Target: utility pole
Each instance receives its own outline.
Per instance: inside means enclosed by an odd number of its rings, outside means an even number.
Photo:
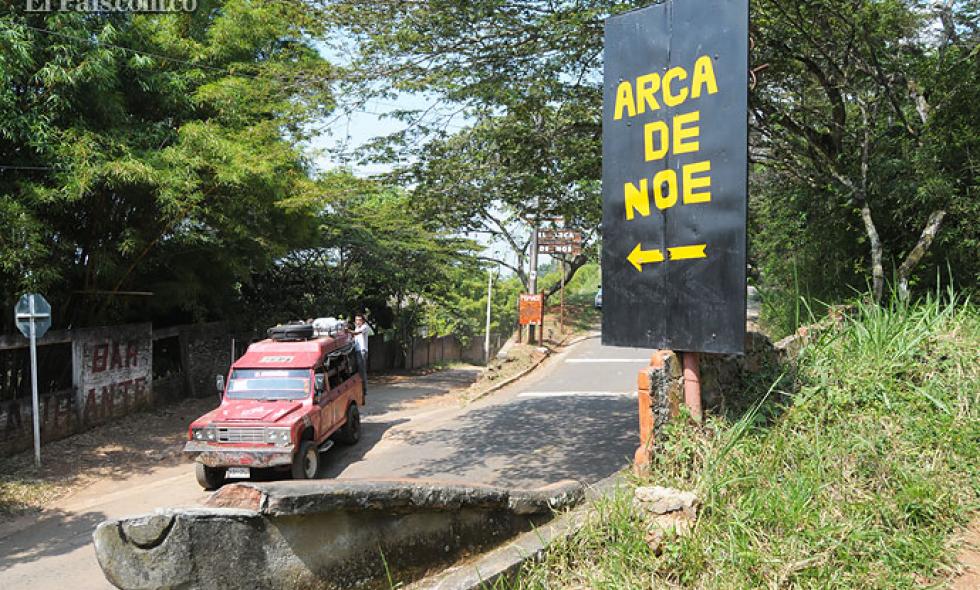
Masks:
[[[487,302],[486,313],[485,336],[484,348],[485,364],[489,365],[490,351],[490,337],[491,315],[492,292],[493,276],[493,272],[491,269],[488,273],[488,279]]]

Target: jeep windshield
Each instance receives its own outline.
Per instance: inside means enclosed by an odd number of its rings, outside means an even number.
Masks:
[[[310,392],[310,371],[306,369],[234,369],[227,388],[226,396],[230,399],[254,399],[259,400],[302,399],[308,396]]]

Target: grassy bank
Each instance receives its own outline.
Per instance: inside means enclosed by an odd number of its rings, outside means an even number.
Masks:
[[[598,504],[590,524],[568,542],[551,550],[544,561],[523,572],[514,588],[641,588],[677,586],[695,588],[915,588],[944,585],[950,577],[951,535],[976,515],[980,504],[980,413],[980,313],[974,305],[933,299],[913,305],[859,306],[856,315],[803,350],[795,383],[780,385],[762,404],[733,422],[715,416],[699,432],[675,422],[664,436],[649,478],[641,482],[696,490],[704,503],[693,535],[670,543],[661,555],[655,555],[646,544],[643,524],[631,506],[630,490]]]

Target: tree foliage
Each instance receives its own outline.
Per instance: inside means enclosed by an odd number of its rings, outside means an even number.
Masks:
[[[468,240],[441,235],[436,226],[411,205],[410,197],[402,191],[373,182],[357,179],[344,172],[336,172],[321,180],[321,185],[342,185],[345,190],[323,190],[329,197],[320,201],[316,236],[306,248],[297,249],[254,278],[243,290],[243,312],[257,328],[265,322],[331,316],[351,317],[366,310],[376,327],[394,330],[396,337],[405,341],[434,314],[450,316],[454,313],[443,306],[478,269],[472,255],[473,244]],[[455,323],[444,327],[446,333],[453,330]]]
[[[236,296],[235,287],[315,231],[310,213],[286,204],[287,200],[316,190],[300,148],[313,123],[331,109],[333,69],[318,53],[309,38],[319,30],[298,1],[202,0],[194,13],[144,15],[64,12],[25,14],[23,3],[8,2],[0,22],[0,287],[7,306],[20,291],[41,290],[51,298],[60,325],[80,325],[150,316],[171,321],[220,317]],[[152,292],[152,297],[121,296],[131,291]]]
[[[764,269],[772,286],[787,288],[792,277],[801,277],[805,289],[818,297],[840,296],[842,288],[862,288],[869,276],[875,298],[879,300],[891,273],[903,293],[921,275],[935,277],[937,267],[951,266],[956,279],[975,286],[980,270],[972,251],[978,243],[977,158],[980,119],[977,2],[911,2],[900,0],[807,1],[763,0],[754,4],[754,64],[764,66],[751,99],[754,126],[753,157],[758,164],[753,180],[754,234]]]
[[[21,4],[5,0],[0,33],[0,286],[8,306],[20,291],[39,290],[48,294],[63,326],[148,318],[165,321],[273,315],[282,319],[370,309],[379,323],[407,334],[418,325],[473,335],[478,329],[486,260],[511,267],[515,280],[528,288],[529,225],[557,215],[587,231],[588,248],[567,267],[567,280],[597,252],[599,216],[603,18],[646,3],[601,0],[436,0],[410,3],[375,0],[201,0],[197,11],[185,14],[58,13],[26,14]],[[891,272],[904,291],[948,265],[959,282],[973,288],[980,277],[976,157],[980,147],[980,66],[977,0],[760,0],[752,4],[753,67],[750,249],[765,285],[778,294],[796,289],[831,301],[870,281],[878,294]],[[470,124],[457,134],[425,112],[401,112],[409,130],[379,142],[371,156],[412,163],[380,183],[360,181],[341,171],[315,178],[303,150],[340,94],[355,102],[401,92],[426,92]],[[318,44],[354,49],[354,59],[343,71],[324,60]],[[495,243],[476,258],[464,236],[481,236]]]
[[[758,85],[752,89],[752,252],[770,285],[784,291],[797,276],[831,299],[870,282],[879,297],[891,272],[903,292],[948,263],[961,282],[975,286],[980,270],[972,253],[977,243],[976,167],[978,106],[977,1],[918,2],[914,0],[761,0],[752,4],[753,64]],[[589,229],[598,223],[598,202],[602,19],[642,4],[584,0],[558,3],[523,0],[438,1],[422,3],[340,1],[330,3],[337,23],[357,37],[360,53],[353,69],[371,81],[358,89],[372,96],[394,91],[432,91],[467,112],[476,123],[460,133],[422,143],[417,163],[406,177],[418,200],[458,231],[480,232],[502,239],[516,256],[515,274],[524,276],[527,245],[526,231],[510,236],[513,220],[560,211]]]
[[[336,23],[359,39],[359,54],[351,69],[370,83],[355,85],[354,90],[371,95],[401,91],[434,93],[470,116],[476,123],[458,135],[427,137],[417,151],[417,161],[401,178],[414,189],[416,201],[451,230],[483,234],[510,251],[507,259],[487,253],[496,263],[505,263],[528,286],[529,225],[546,218],[562,215],[568,225],[584,228],[591,239],[585,253],[571,262],[570,276],[595,253],[600,213],[599,190],[601,147],[601,59],[604,16],[632,7],[628,3],[583,1],[557,3],[523,0],[438,1],[419,3],[340,1],[330,3]],[[434,128],[420,125],[419,131],[430,133]]]

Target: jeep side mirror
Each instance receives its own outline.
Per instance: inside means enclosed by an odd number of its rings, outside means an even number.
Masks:
[[[325,376],[322,374],[315,374],[315,390],[317,394],[323,393],[325,386]]]
[[[215,383],[216,389],[219,395],[223,394],[225,387],[225,378],[221,375],[217,375]]]

